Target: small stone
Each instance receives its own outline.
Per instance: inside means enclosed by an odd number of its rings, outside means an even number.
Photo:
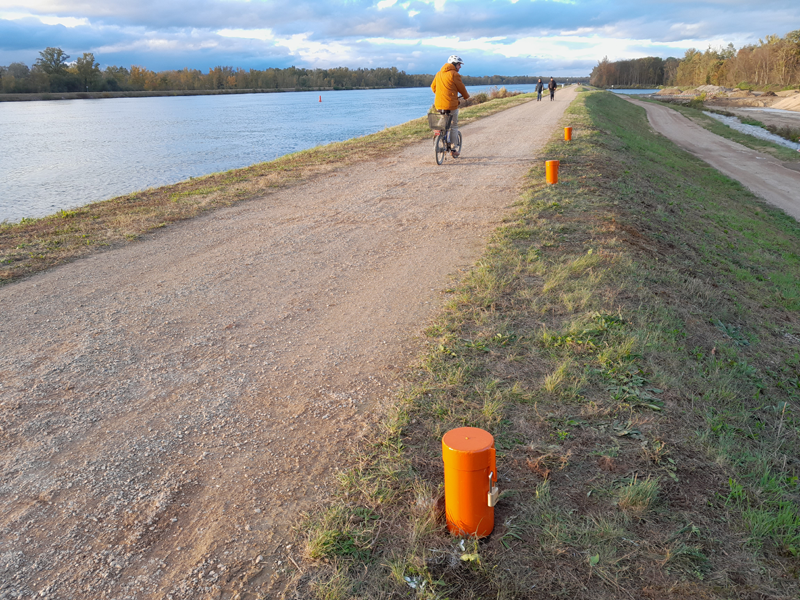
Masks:
[[[262,555],[260,555],[256,558],[255,563],[257,564],[262,563],[264,559]]]

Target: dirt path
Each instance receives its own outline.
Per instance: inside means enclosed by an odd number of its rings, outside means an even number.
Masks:
[[[517,198],[522,179],[575,93],[565,89],[555,102],[531,102],[464,127],[464,158],[435,166],[431,142],[414,145],[398,155],[333,172],[297,187],[178,225],[135,245],[100,254],[0,288],[0,457],[0,598],[162,598],[255,597],[275,590],[296,549],[287,547],[289,527],[301,511],[323,498],[333,470],[348,463],[349,446],[382,411],[392,394],[395,375],[419,349],[421,328],[443,301],[450,277],[474,262],[487,236]]]
[[[646,110],[650,124],[658,132],[729,177],[738,181],[757,195],[800,221],[800,163],[784,163],[770,156],[750,149],[714,134],[694,123],[676,111],[670,108],[629,98],[625,98]]]

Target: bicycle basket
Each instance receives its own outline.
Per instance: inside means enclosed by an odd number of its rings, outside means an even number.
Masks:
[[[429,113],[427,116],[430,129],[435,130],[445,130],[448,126],[452,115],[441,114],[437,113]]]

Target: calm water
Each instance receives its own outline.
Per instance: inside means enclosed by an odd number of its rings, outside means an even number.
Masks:
[[[322,92],[308,92],[222,96],[206,96],[0,103],[0,221],[18,221],[24,217],[38,217],[146,188],[174,183],[196,176],[247,166],[311,147],[361,136],[423,116],[434,99],[429,87],[405,89]],[[518,91],[533,91],[534,85],[508,86]],[[468,88],[471,94],[488,88]]]

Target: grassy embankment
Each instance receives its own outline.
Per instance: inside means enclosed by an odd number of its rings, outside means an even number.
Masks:
[[[24,219],[18,224],[0,223],[0,285],[22,277],[106,248],[133,241],[146,234],[174,222],[194,217],[207,211],[262,196],[277,189],[300,183],[315,175],[361,161],[397,152],[407,145],[431,137],[426,120],[421,118],[371,135],[314,148],[248,167],[192,179],[173,185],[149,189],[37,219]],[[459,116],[460,123],[465,124],[532,99],[532,94],[496,99],[486,98],[486,102],[462,110]]]
[[[534,166],[517,210],[493,236],[482,258],[451,294],[441,316],[427,330],[429,349],[408,376],[408,385],[393,414],[359,456],[356,467],[341,474],[339,499],[307,518],[301,527],[306,561],[295,582],[303,598],[389,598],[798,598],[800,587],[800,224],[650,130],[644,111],[607,92],[581,93],[562,123],[574,126],[573,143],[551,142],[544,155],[562,160],[561,181],[556,187],[543,184],[543,165]],[[442,521],[441,435],[458,426],[479,426],[495,434],[502,498],[495,512],[495,533],[480,542],[450,538]]]

